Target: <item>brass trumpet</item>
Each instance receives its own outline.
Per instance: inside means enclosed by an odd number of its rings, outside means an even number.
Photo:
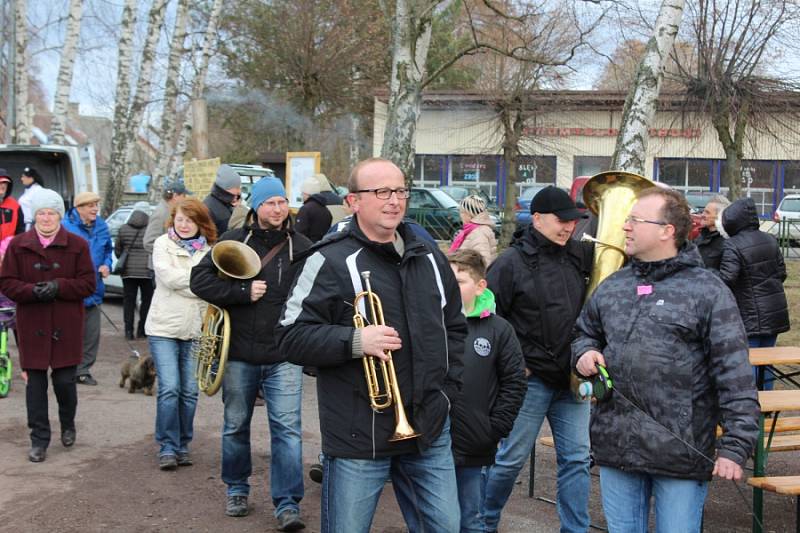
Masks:
[[[378,359],[381,369],[379,375],[376,363],[376,357],[366,355],[362,358],[371,408],[376,412],[380,412],[394,404],[396,425],[394,433],[389,439],[389,443],[414,438],[419,435],[409,423],[404,409],[390,350],[384,352],[389,358],[388,362]],[[356,328],[364,328],[369,321],[372,325],[385,325],[381,299],[371,290],[370,279],[370,271],[363,271],[361,274],[367,290],[357,293],[354,300],[354,314],[353,321]],[[371,317],[371,322],[358,310],[362,299],[369,304],[369,313]],[[383,391],[380,382],[381,375],[383,380]]]

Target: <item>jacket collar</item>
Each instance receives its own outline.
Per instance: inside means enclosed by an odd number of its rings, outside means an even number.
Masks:
[[[401,258],[392,243],[380,243],[370,240],[363,232],[359,226],[357,220],[357,215],[354,214],[350,223],[346,231],[355,239],[377,253],[395,261]],[[400,235],[404,242],[404,252],[402,260],[419,255],[423,255],[427,253],[427,249],[405,223],[401,221],[396,230]]]
[[[35,252],[41,254],[44,249],[41,244],[36,230],[32,228],[20,235],[20,246]],[[68,230],[61,225],[52,242],[49,246],[66,247],[68,239]]]
[[[652,281],[659,281],[664,279],[683,269],[691,267],[703,267],[704,265],[702,258],[695,244],[691,242],[687,241],[678,252],[676,256],[658,261],[648,262],[640,261],[635,258],[631,258],[631,266],[635,274]]]

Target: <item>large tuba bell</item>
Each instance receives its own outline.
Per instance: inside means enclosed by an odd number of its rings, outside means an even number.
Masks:
[[[196,375],[199,389],[209,396],[215,395],[221,385],[230,342],[230,319],[227,311],[209,303],[202,325],[201,336],[194,341],[193,351],[197,361]],[[218,270],[220,278],[250,279],[257,275],[261,268],[261,262],[256,252],[246,244],[238,241],[221,241],[212,248],[211,255],[212,261]]]
[[[389,361],[378,360],[381,368],[379,375],[375,357],[366,355],[362,358],[371,408],[376,412],[394,405],[395,409],[395,431],[388,441],[393,442],[414,438],[420,436],[408,422],[404,408],[390,351],[385,351],[389,357]],[[382,304],[379,298],[371,289],[369,271],[362,271],[361,275],[365,283],[366,290],[358,293],[354,300],[354,313],[353,321],[356,328],[363,328],[368,323],[375,325],[385,325]],[[368,310],[371,320],[360,313],[359,308],[362,298],[368,306]]]
[[[587,300],[603,280],[623,266],[626,256],[624,248],[625,236],[622,228],[625,220],[636,200],[636,195],[642,190],[655,186],[652,181],[642,176],[629,172],[614,170],[595,174],[586,184],[583,190],[584,203],[598,218],[598,224],[596,238],[585,234],[581,239],[595,242],[593,265],[590,282],[586,294]]]

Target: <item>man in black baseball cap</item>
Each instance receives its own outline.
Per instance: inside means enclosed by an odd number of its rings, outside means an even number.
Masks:
[[[581,213],[565,191],[551,186],[537,192],[531,203],[531,224],[516,233],[512,244],[491,264],[486,278],[496,300],[496,313],[512,324],[522,348],[528,378],[526,397],[510,435],[500,443],[495,464],[489,468],[485,493],[485,522],[488,530],[496,530],[502,510],[527,459],[546,415],[556,438],[558,511],[563,531],[586,531],[589,527],[588,501],[590,484],[589,469],[589,403],[577,400],[570,391],[570,367],[572,330],[581,308],[592,263],[592,245],[570,239]]]

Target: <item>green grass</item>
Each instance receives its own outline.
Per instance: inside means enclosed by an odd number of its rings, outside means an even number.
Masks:
[[[792,260],[786,262],[787,268],[787,278],[784,283],[784,287],[788,302],[791,327],[790,331],[783,333],[779,335],[777,344],[781,346],[800,346],[800,261]]]

